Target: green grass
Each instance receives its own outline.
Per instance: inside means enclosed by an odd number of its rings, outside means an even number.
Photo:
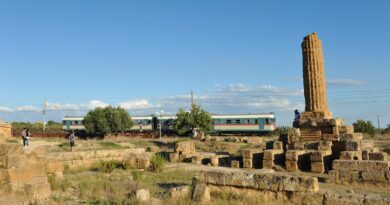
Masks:
[[[120,149],[124,147],[116,143],[107,141],[102,141],[104,142],[100,142],[98,143],[101,148],[108,149]]]
[[[19,141],[14,139],[9,139],[5,141],[8,143],[13,143],[11,144],[18,143],[19,143]]]
[[[150,161],[150,165],[149,170],[150,170],[154,172],[161,172],[164,167],[166,163],[166,159],[160,154],[155,154],[151,157]]]

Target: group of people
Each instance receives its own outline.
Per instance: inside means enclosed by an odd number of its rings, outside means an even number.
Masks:
[[[29,140],[31,136],[30,130],[27,128],[25,128],[23,129],[21,134],[22,134],[23,145],[24,147],[28,147],[29,145]],[[70,151],[73,151],[73,147],[75,146],[75,132],[73,131],[68,135],[67,139],[68,137],[70,147]]]

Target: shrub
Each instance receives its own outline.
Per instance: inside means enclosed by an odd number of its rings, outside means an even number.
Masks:
[[[138,182],[142,181],[142,180],[144,177],[143,172],[139,170],[133,170],[131,173],[134,180],[134,181]]]
[[[115,160],[103,161],[102,160],[92,165],[92,171],[98,171],[106,173],[110,173],[116,168],[121,167],[122,163]]]
[[[166,160],[161,154],[154,154],[151,159],[150,161],[150,165],[149,169],[154,172],[158,172],[162,171],[163,167],[165,166]]]

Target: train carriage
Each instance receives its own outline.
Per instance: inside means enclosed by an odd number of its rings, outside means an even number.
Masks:
[[[276,129],[275,120],[275,116],[272,112],[268,114],[245,114],[223,115],[212,115],[212,128],[211,133],[215,134],[224,133],[262,133],[271,132]]]
[[[84,117],[74,116],[65,116],[62,121],[62,129],[65,130],[84,130],[85,128],[83,124],[83,121]]]
[[[130,131],[144,131],[148,132],[153,130],[153,116],[135,116],[130,118],[133,120],[134,124],[130,129]]]

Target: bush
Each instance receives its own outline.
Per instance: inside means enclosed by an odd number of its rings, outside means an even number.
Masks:
[[[373,125],[371,121],[359,120],[357,120],[354,124],[353,122],[354,131],[356,132],[360,132],[368,134],[373,137],[375,135],[376,129]]]
[[[92,171],[99,171],[105,173],[110,173],[115,169],[119,167],[122,167],[122,163],[116,160],[102,161],[102,160],[92,165]]]
[[[149,170],[153,171],[154,172],[161,172],[164,166],[165,166],[166,160],[161,154],[154,154],[151,159],[150,161],[150,165]]]

